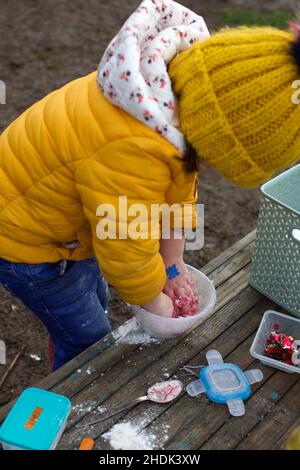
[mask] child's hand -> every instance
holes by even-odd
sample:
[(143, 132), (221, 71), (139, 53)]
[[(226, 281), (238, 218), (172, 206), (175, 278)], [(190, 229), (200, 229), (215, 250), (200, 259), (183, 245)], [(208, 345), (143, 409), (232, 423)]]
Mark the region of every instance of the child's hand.
[(173, 303), (170, 297), (169, 297), (164, 293), (162, 293), (159, 295), (149, 303), (142, 305), (143, 308), (152, 313), (164, 317), (172, 317), (173, 315), (173, 309), (174, 311)]
[(190, 276), (187, 271), (183, 258), (184, 246), (185, 242), (184, 235), (173, 232), (171, 232), (169, 239), (162, 239), (160, 242), (160, 252), (166, 269), (167, 277), (167, 281), (164, 290), (165, 293), (173, 300), (185, 294), (189, 295), (191, 292), (191, 288), (188, 282)]
[(175, 258), (171, 259), (166, 259), (164, 260), (166, 268), (167, 277), (167, 281), (165, 286), (164, 291), (172, 300), (185, 295), (192, 297), (193, 292), (191, 286), (189, 282), (190, 276), (187, 270), (184, 262), (182, 258)]
[(172, 300), (174, 307), (173, 318), (192, 316), (198, 313), (201, 304), (201, 300), (192, 278), (190, 274), (187, 270), (183, 260), (172, 260), (169, 267), (166, 268), (168, 279), (164, 291)]

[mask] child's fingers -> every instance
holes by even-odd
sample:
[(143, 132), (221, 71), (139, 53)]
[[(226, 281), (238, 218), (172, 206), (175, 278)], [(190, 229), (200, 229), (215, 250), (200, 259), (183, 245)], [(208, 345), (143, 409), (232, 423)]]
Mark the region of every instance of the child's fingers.
[(182, 279), (177, 281), (167, 282), (165, 287), (164, 292), (172, 298), (175, 296), (190, 295), (191, 295), (193, 291), (192, 289), (187, 283), (185, 279)]
[(184, 287), (179, 286), (175, 286), (174, 291), (175, 297), (180, 297), (184, 296), (186, 291)]
[(164, 289), (164, 293), (170, 297), (172, 299), (174, 299), (174, 288), (167, 285), (166, 285)]
[(192, 296), (194, 292), (193, 288), (189, 285), (188, 285), (186, 281), (183, 282), (175, 286), (174, 290), (176, 294), (181, 295), (183, 295)]

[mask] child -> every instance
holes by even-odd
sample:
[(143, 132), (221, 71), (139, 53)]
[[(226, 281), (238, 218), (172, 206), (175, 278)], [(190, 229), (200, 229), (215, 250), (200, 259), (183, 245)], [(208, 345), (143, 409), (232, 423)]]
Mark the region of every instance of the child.
[[(144, 232), (140, 238), (100, 237), (97, 228), (103, 214), (98, 211), (99, 206), (110, 204), (116, 208), (118, 230), (128, 224), (119, 212), (120, 196), (126, 196), (129, 204), (142, 203), (150, 211), (152, 204), (196, 204), (197, 160), (186, 149), (186, 140), (203, 159), (237, 184), (246, 187), (256, 186), (300, 157), (300, 107), (292, 103), (293, 83), (299, 76), (299, 43), (292, 34), (268, 28), (226, 30), (210, 37), (202, 18), (171, 0), (145, 0), (108, 47), (97, 72), (76, 80), (47, 96), (27, 110), (4, 131), (0, 139), (0, 282), (26, 304), (45, 323), (55, 347), (54, 370), (109, 332), (110, 326), (105, 313), (108, 299), (107, 280), (115, 287), (125, 301), (140, 305), (158, 315), (173, 316), (172, 298), (190, 290), (183, 259), (184, 239), (176, 239), (173, 231), (169, 239), (159, 240)], [(174, 216), (172, 230), (183, 227)]]

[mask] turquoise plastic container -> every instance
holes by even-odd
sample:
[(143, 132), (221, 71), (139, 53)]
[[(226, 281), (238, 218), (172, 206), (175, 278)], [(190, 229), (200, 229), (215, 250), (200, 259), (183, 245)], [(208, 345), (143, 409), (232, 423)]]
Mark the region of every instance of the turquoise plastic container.
[(71, 403), (69, 399), (65, 397), (51, 392), (36, 388), (27, 388), (20, 396), (11, 410), (0, 429), (0, 442), (5, 450), (54, 450), (65, 428), (71, 409)]
[(264, 184), (261, 188), (262, 200), (258, 222), (256, 240), (252, 261), (250, 285), (294, 315), (300, 317), (300, 165), (297, 165)]

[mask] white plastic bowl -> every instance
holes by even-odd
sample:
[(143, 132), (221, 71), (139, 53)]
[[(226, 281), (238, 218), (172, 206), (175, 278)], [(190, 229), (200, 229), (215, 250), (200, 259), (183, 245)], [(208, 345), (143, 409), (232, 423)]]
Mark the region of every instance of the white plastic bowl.
[(214, 307), (216, 302), (216, 292), (212, 283), (206, 275), (192, 266), (187, 265), (187, 269), (191, 273), (200, 296), (201, 300), (201, 306), (199, 312), (195, 315), (190, 317), (170, 318), (161, 317), (151, 313), (137, 305), (132, 305), (132, 310), (136, 317), (138, 322), (145, 331), (145, 332), (154, 337), (159, 338), (170, 338), (178, 336), (198, 325), (206, 319)]

